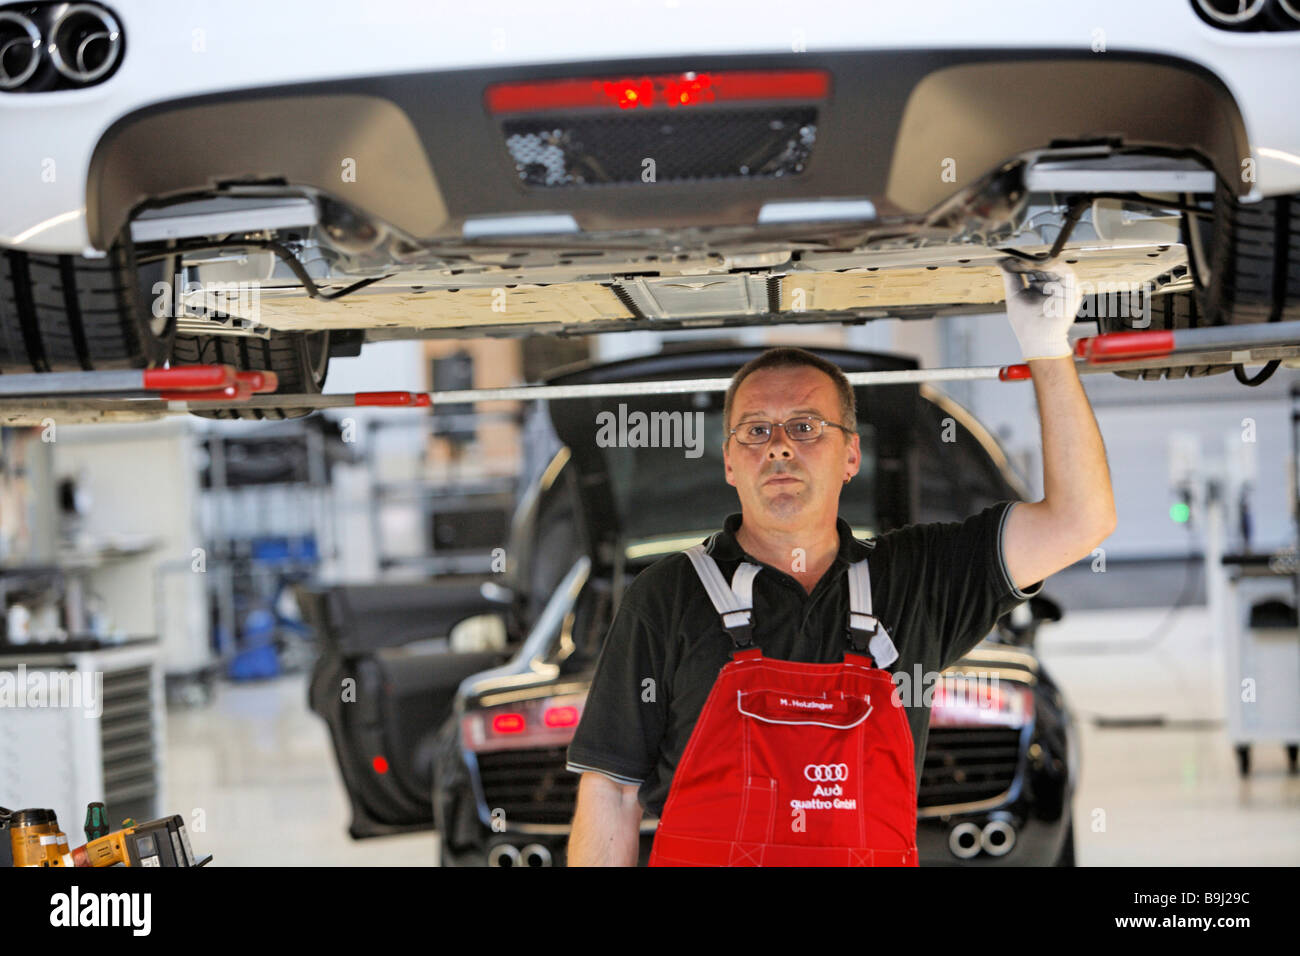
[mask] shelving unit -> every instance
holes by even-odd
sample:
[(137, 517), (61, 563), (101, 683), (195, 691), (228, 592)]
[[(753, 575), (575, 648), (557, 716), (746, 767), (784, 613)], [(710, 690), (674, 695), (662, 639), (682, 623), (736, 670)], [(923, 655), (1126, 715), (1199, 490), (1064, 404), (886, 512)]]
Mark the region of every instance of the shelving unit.
[(208, 592), (215, 615), (215, 656), (228, 667), (239, 653), (254, 649), (243, 640), (251, 611), (260, 603), (274, 616), (276, 596), (283, 580), (310, 576), (321, 562), (337, 554), (338, 536), (326, 436), (322, 429), (328, 420), (315, 416), (246, 431), (208, 430), (199, 441), (208, 458), (200, 481), (200, 528), (204, 544)]
[[(517, 476), (468, 472), (450, 467), (445, 475), (385, 480), (380, 467), (380, 435), (395, 429), (411, 430), (424, 449), (426, 438), (434, 434), (431, 416), (418, 419), (371, 419), (366, 444), (366, 459), (370, 488), (370, 524), (376, 563), (380, 574), (396, 570), (424, 576), (489, 573), (492, 569), (492, 550), (505, 544), (518, 486)], [(420, 525), (421, 553), (401, 554), (392, 551), (385, 529), (385, 512), (402, 506), (417, 512)], [(466, 414), (479, 423), (491, 420), (515, 421), (517, 416), (509, 413)], [(426, 463), (423, 454), (416, 460), (421, 471)]]
[(104, 801), (114, 827), (129, 816), (141, 821), (156, 818), (165, 804), (163, 785), (164, 720), (163, 681), (156, 638), (133, 638), (120, 645), (91, 650), (66, 650), (52, 644), (0, 649), (0, 679), (30, 688), (38, 680), (48, 687), (74, 688), (79, 706), (50, 706), (51, 696), (45, 706), (0, 706), (0, 805), (11, 807), (52, 807), (64, 831), (76, 845), (88, 802)]

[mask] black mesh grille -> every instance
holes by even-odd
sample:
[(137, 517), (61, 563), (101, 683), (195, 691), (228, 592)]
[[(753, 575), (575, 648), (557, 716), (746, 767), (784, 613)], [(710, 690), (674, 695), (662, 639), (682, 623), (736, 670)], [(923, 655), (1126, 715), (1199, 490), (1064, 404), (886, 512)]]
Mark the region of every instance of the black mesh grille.
[(556, 747), (479, 753), (478, 758), (479, 773), (487, 805), (490, 811), (504, 810), (506, 824), (530, 823), (567, 824), (572, 821), (580, 775), (565, 770), (566, 748)]
[(918, 807), (926, 808), (979, 801), (995, 797), (1005, 792), (1013, 783), (1018, 763), (1020, 730), (1012, 728), (959, 728), (944, 727), (930, 729), (918, 798)]
[(546, 187), (653, 182), (672, 182), (726, 178), (763, 178), (796, 175), (805, 169), (816, 137), (816, 110), (812, 108), (780, 109), (717, 111), (690, 114), (667, 112), (646, 115), (513, 120), (504, 123), (505, 141), (521, 180), (529, 186)]

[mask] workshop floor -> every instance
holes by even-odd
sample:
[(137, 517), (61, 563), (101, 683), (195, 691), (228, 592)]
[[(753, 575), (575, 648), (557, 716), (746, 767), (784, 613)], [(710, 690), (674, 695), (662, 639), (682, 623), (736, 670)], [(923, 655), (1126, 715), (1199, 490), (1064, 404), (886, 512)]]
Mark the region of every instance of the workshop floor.
[(1300, 775), (1288, 775), (1285, 748), (1281, 741), (1252, 746), (1250, 777), (1239, 777), (1235, 752), (1224, 727), (1226, 693), (1220, 673), (1221, 664), (1204, 605), (1172, 611), (1166, 608), (1071, 613), (1058, 625), (1043, 628), (1038, 643), (1039, 657), (1064, 691), (1079, 728), (1081, 773), (1074, 803), (1077, 859), (1080, 865), (1300, 865)]
[[(1079, 865), (1300, 865), (1300, 776), (1288, 776), (1281, 744), (1255, 746), (1252, 776), (1242, 781), (1222, 724), (1222, 699), (1204, 620), (1189, 608), (1168, 637), (1148, 647), (1143, 641), (1162, 620), (1160, 612), (1126, 612), (1123, 622), (1079, 613), (1040, 640), (1042, 657), (1068, 696), (1079, 726), (1082, 770), (1075, 802), (1077, 853)], [(433, 865), (437, 838), (432, 832), (355, 842), (347, 836), (348, 806), (324, 723), (306, 708), (305, 675), (264, 682), (220, 686), (209, 706), (168, 712), (165, 809), (187, 815), (196, 852), (214, 854), (214, 865)], [(1166, 726), (1098, 727), (1097, 719), (1114, 718), (1164, 718)], [(1106, 635), (1106, 647), (1085, 646), (1098, 633)]]
[[(213, 865), (368, 866), (427, 866), (436, 864), (436, 835), (427, 832), (358, 841), (348, 837), (349, 806), (325, 723), (307, 708), (306, 674), (297, 674), (272, 680), (218, 685), (211, 703), (202, 707), (168, 710), (164, 800), (167, 811), (182, 813), (189, 823), (195, 853), (213, 853)], [(194, 820), (201, 819), (205, 829), (198, 833)]]

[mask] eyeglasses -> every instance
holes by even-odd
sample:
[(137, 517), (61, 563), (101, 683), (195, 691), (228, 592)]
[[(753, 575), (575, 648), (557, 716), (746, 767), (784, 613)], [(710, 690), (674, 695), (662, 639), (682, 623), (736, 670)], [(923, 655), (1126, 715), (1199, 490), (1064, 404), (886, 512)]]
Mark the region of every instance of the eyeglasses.
[(728, 437), (734, 435), (739, 443), (746, 445), (764, 445), (769, 441), (776, 427), (781, 427), (792, 441), (803, 442), (814, 441), (822, 436), (825, 426), (836, 427), (850, 435), (852, 430), (836, 423), (812, 417), (795, 417), (783, 422), (773, 422), (757, 420), (745, 421), (728, 432)]

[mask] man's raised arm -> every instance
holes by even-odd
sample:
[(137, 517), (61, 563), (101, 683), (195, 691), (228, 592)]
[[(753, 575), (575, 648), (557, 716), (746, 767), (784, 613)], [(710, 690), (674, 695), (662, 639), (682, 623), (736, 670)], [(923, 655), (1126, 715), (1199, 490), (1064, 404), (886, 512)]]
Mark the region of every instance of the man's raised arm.
[[(1045, 494), (1042, 501), (1016, 504), (1008, 516), (1003, 541), (1007, 569), (1016, 587), (1024, 589), (1083, 558), (1115, 530), (1117, 518), (1103, 442), (1093, 413), (1076, 370), (1067, 336), (1080, 302), (1075, 278), (1067, 266), (1030, 266), (1009, 261), (1003, 267), (1009, 317), (1031, 371), (1041, 422)], [(1030, 288), (1022, 288), (1021, 274), (1031, 269), (1039, 270), (1030, 276)]]

